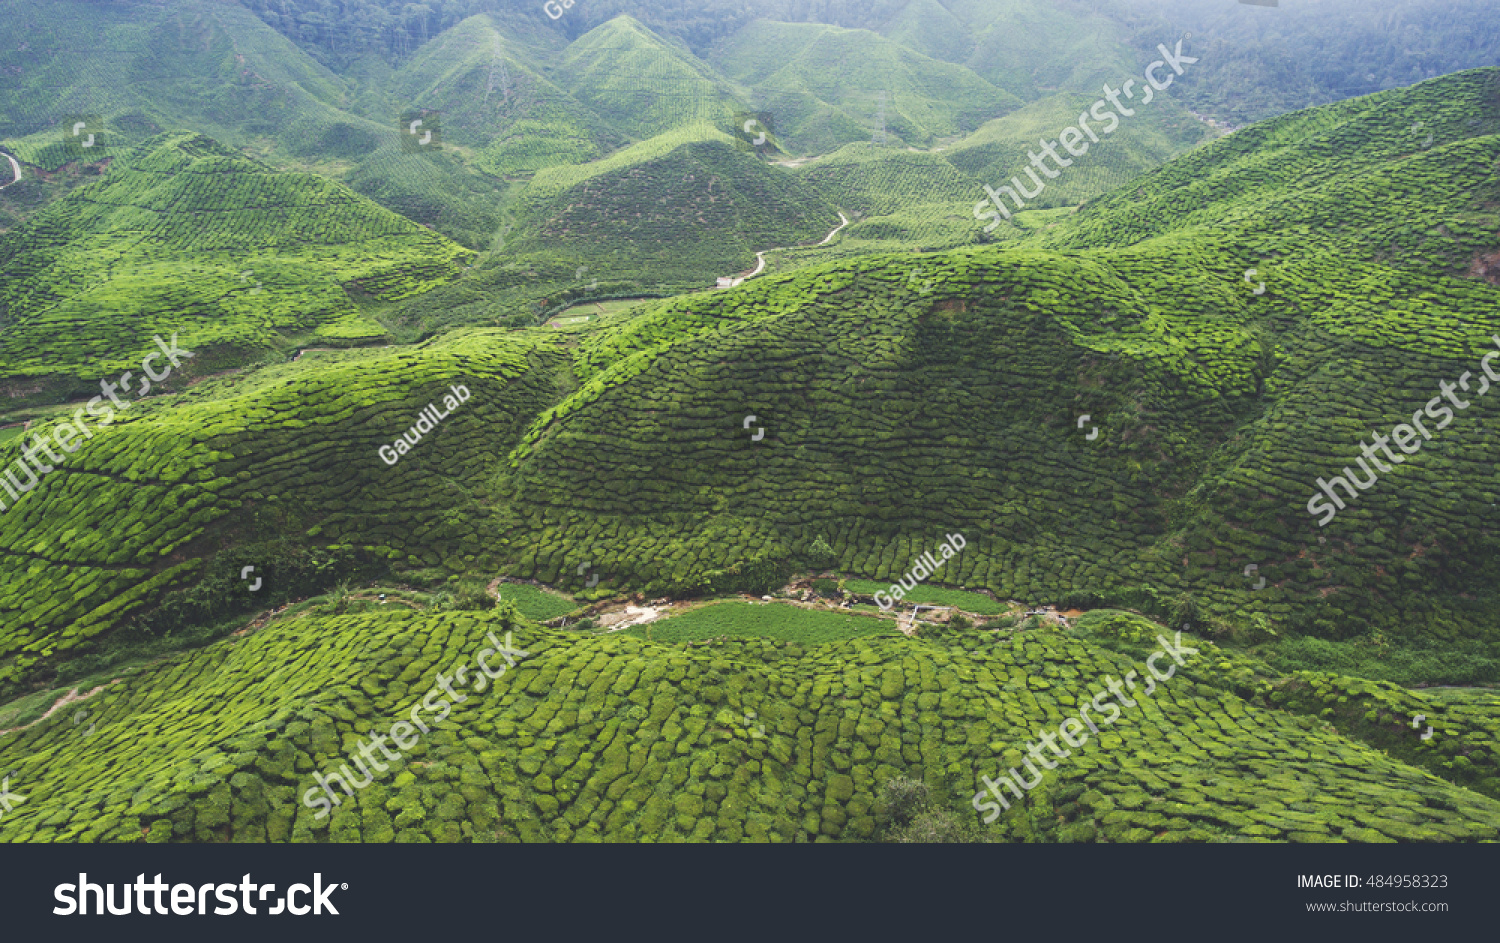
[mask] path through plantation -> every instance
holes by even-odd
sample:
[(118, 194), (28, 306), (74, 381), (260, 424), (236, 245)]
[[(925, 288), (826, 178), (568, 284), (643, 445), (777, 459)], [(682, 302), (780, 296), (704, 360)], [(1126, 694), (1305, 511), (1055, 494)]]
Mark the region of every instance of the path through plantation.
[[(765, 269), (765, 253), (789, 248), (802, 248), (795, 247), (779, 247), (761, 251), (756, 253), (758, 262), (757, 268), (750, 273), (740, 278), (732, 280), (729, 287), (735, 287), (747, 280), (760, 274)], [(840, 225), (831, 230), (827, 236), (815, 246), (820, 246), (828, 244), (840, 230), (848, 225), (850, 221), (840, 211), (839, 215), (841, 220)]]
[(21, 180), (22, 175), (20, 166), (14, 157), (9, 154), (5, 154), (5, 156), (10, 163), (13, 171), (13, 180), (3, 186), (0, 186), (1, 190)]

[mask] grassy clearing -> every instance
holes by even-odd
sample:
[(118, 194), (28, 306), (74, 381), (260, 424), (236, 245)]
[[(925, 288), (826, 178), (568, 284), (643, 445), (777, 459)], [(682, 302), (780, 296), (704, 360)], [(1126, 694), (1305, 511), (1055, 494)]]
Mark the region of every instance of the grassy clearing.
[[(920, 585), (905, 595), (901, 603), (913, 603), (954, 606), (965, 611), (981, 615), (1000, 615), (1008, 610), (1006, 605), (980, 593), (924, 585)], [(888, 593), (890, 584), (866, 580), (847, 580), (844, 586), (853, 593), (870, 594), (878, 591)]]
[(818, 644), (858, 637), (898, 634), (893, 622), (864, 616), (806, 609), (786, 604), (759, 604), (740, 601), (726, 601), (696, 608), (676, 617), (626, 630), (627, 634), (645, 638), (649, 628), (651, 640), (661, 642), (697, 641), (722, 636), (761, 637), (807, 644)]
[(643, 301), (648, 299), (623, 299), (596, 303), (596, 307), (602, 309), (602, 316), (607, 316), (629, 310), (635, 307)]
[(528, 584), (512, 583), (502, 583), (497, 587), (501, 600), (514, 602), (522, 616), (533, 621), (547, 621), (577, 609), (579, 605), (569, 597)]
[(586, 301), (570, 306), (549, 322), (554, 328), (574, 327), (605, 319), (617, 314), (631, 310), (647, 299), (625, 299), (605, 301)]
[(0, 729), (8, 729), (22, 727), (41, 718), (57, 700), (69, 692), (72, 687), (61, 687), (38, 692), (25, 696), (0, 707)]

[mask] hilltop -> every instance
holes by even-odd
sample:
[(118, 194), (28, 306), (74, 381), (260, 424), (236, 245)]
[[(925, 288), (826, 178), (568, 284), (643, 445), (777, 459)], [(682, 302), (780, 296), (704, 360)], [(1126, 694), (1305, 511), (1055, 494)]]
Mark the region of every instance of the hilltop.
[[(879, 115), (883, 114), (887, 142), (930, 146), (936, 139), (958, 135), (1021, 106), (1020, 98), (1003, 88), (995, 87), (961, 66), (928, 58), (874, 33), (822, 25), (757, 21), (740, 30), (714, 50), (708, 61), (734, 80), (754, 89), (762, 109), (775, 115), (779, 139), (795, 153), (822, 153), (856, 141), (868, 141), (880, 130)], [(778, 49), (777, 57), (765, 56), (765, 49)]]

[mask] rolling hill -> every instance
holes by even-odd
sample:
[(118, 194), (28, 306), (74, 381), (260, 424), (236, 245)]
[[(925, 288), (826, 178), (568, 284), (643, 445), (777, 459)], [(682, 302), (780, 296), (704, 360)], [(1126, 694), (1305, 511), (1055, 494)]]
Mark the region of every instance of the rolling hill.
[(197, 134), (160, 135), (113, 159), (100, 179), (71, 191), (0, 239), (0, 262), (6, 272), (0, 291), (5, 320), (0, 336), (5, 379), (13, 398), (48, 400), (78, 394), (137, 363), (153, 346), (152, 335), (180, 332), (187, 347), (208, 352), (193, 368), (237, 366), (300, 337), (347, 341), (380, 337), (385, 331), (360, 312), (349, 292), (392, 300), (419, 293), (456, 274), (469, 255), (464, 249), (319, 176), (279, 173)]
[(556, 40), (548, 47), (525, 42), (511, 36), (496, 17), (475, 15), (427, 43), (386, 82), (391, 100), (440, 113), (445, 140), (473, 150), (474, 166), (498, 177), (528, 174), (547, 166), (590, 162), (625, 144), (627, 139), (544, 75), (546, 59), (562, 55), (564, 45)]
[[(417, 611), (362, 601), (347, 615), (318, 610), (271, 622), (242, 638), (117, 673), (69, 721), (57, 716), (0, 737), (0, 754), (15, 787), (47, 783), (5, 819), (7, 841), (212, 842), (869, 841), (889, 830), (881, 786), (901, 776), (925, 782), (945, 806), (972, 820), (981, 777), (1023, 765), (1022, 741), (1076, 709), (1073, 691), (1131, 666), (1134, 657), (1053, 629), (1009, 634), (959, 645), (889, 636), (818, 643), (727, 638), (681, 646), (540, 628), (503, 613)], [(1096, 842), (1292, 841), (1457, 842), (1494, 840), (1500, 815), (1493, 759), (1471, 763), (1450, 744), (1493, 739), (1500, 704), (1492, 693), (1438, 699), (1326, 674), (1279, 679), (1207, 642), (1185, 637), (1194, 654), (1149, 696), (1138, 691), (1096, 737), (1089, 737), (989, 830), (989, 840)], [(488, 652), (490, 678), (458, 673), (451, 703), (432, 679)], [(1413, 710), (1433, 717), (1449, 746), (1430, 746), (1402, 726)], [(372, 732), (391, 728), (399, 750), (366, 764)], [(1375, 734), (1352, 718), (1351, 702), (1388, 728)], [(519, 652), (508, 666), (492, 653), (501, 638)], [(1127, 631), (1161, 631), (1139, 619)]]
[[(784, 146), (794, 153), (822, 153), (856, 141), (869, 141), (879, 130), (882, 111), (888, 142), (928, 146), (936, 139), (962, 134), (1021, 105), (1020, 99), (1003, 88), (994, 86), (960, 66), (931, 59), (871, 32), (814, 24), (777, 23), (761, 20), (748, 25), (716, 49), (709, 60), (733, 80), (754, 90), (762, 111), (770, 112)], [(775, 57), (764, 55), (767, 49), (779, 50)]]
[[(24, 28), (28, 40), (0, 55), (0, 126), (5, 130), (4, 143), (25, 161), (49, 172), (69, 162), (109, 157), (161, 133), (191, 130), (279, 168), (313, 171), (338, 179), (394, 210), (476, 248), (487, 246), (498, 227), (505, 187), (446, 154), (414, 155), (403, 149), (397, 118), (414, 104), (379, 93), (362, 112), (356, 108), (356, 83), (334, 74), (241, 6), (197, 0), (169, 0), (160, 4), (101, 4), (65, 0), (44, 6), (10, 2), (0, 3), (0, 16)], [(63, 124), (85, 117), (102, 153), (71, 146)]]
[[(1163, 94), (1147, 106), (1137, 106), (1137, 113), (1121, 123), (1116, 132), (1096, 143), (1081, 157), (1070, 158), (1073, 165), (1058, 180), (1047, 180), (1044, 193), (1026, 205), (1041, 208), (1075, 205), (1124, 185), (1140, 175), (1210, 139), (1211, 130)], [(1000, 187), (1016, 176), (1026, 182), (1025, 169), (1030, 166), (1029, 155), (1041, 151), (1040, 142), (1050, 140), (1056, 148), (1059, 132), (1078, 123), (1099, 95), (1090, 96), (1063, 94), (1047, 97), (988, 124), (941, 154), (949, 163), (975, 179)], [(1017, 208), (1008, 201), (1007, 210)]]
[(735, 113), (747, 110), (730, 84), (692, 54), (663, 40), (630, 16), (619, 16), (592, 30), (568, 45), (557, 68), (561, 83), (573, 96), (619, 131), (639, 140), (697, 123), (724, 124)]
[[(652, 303), (577, 335), (543, 330), (511, 335), (545, 391), (506, 405), (517, 438), (491, 444), (463, 488), (480, 502), (438, 555), (422, 531), (402, 527), (399, 545), (359, 535), (365, 513), (280, 489), (280, 503), (303, 508), (304, 531), (350, 514), (338, 541), (425, 567), (495, 567), (513, 576), (569, 585), (581, 554), (603, 564), (608, 588), (682, 593), (735, 568), (792, 564), (823, 536), (848, 572), (889, 580), (941, 533), (963, 531), (970, 546), (946, 578), (1015, 598), (1123, 601), (1165, 615), (1184, 609), (1231, 630), (1266, 626), (1335, 638), (1371, 631), (1436, 638), (1494, 638), (1498, 625), (1476, 588), (1493, 582), (1483, 418), (1453, 426), (1427, 463), (1412, 462), (1324, 530), (1305, 509), (1319, 475), (1332, 475), (1358, 451), (1358, 428), (1407, 415), (1442, 378), (1473, 369), (1496, 288), (1467, 274), (1474, 260), (1496, 252), (1492, 170), (1500, 143), (1484, 102), (1496, 73), (1482, 70), (1299, 115), (1227, 137), (1020, 241), (923, 257), (875, 256), (762, 277), (737, 289)], [(1438, 148), (1406, 150), (1385, 131), (1417, 113), (1460, 136)], [(65, 606), (54, 628), (22, 631), (11, 649), (47, 647), (90, 609)], [(35, 611), (40, 588), (17, 584), (9, 609)], [(327, 404), (330, 416), (361, 408), (353, 387)], [(1223, 202), (1210, 225), (1187, 226), (1210, 200)], [(751, 443), (740, 421), (752, 413), (768, 434)], [(1269, 288), (1257, 295), (1241, 274), (1257, 266)], [(27, 503), (40, 510), (55, 485), (50, 477)], [(724, 145), (696, 153), (754, 162)], [(1252, 563), (1269, 582), (1258, 590), (1241, 573)], [(214, 448), (250, 462), (246, 442)], [(1318, 219), (1335, 204), (1347, 226)], [(1406, 202), (1392, 202), (1396, 179), (1406, 181)]]

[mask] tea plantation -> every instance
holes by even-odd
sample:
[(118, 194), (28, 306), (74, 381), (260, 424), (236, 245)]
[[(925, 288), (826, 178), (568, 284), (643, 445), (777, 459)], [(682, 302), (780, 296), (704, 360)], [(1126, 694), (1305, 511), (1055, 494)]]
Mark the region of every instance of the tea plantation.
[(203, 356), (186, 368), (196, 373), (241, 364), (253, 356), (282, 346), (284, 334), (316, 336), (336, 343), (381, 337), (385, 331), (356, 308), (346, 291), (394, 300), (420, 292), (456, 275), (468, 251), (322, 177), (275, 172), (200, 135), (177, 133), (159, 136), (117, 158), (99, 181), (74, 189), (0, 241), (0, 262), (8, 275), (0, 285), (0, 303), (8, 312), (0, 334), (1, 381), (13, 382), (26, 376), (52, 395), (65, 392), (88, 397), (100, 381), (133, 368), (154, 345), (151, 336), (179, 334), (181, 345)]
[[(565, 46), (528, 43), (479, 17), (404, 65), (392, 86), (423, 107), (483, 91), (453, 117), (453, 147), (430, 159), (360, 135), (311, 104), (296, 114), (354, 150), (305, 158), (338, 166), (343, 183), (246, 156), (287, 146), (270, 138), (232, 145), (139, 119), (139, 141), (0, 205), (0, 363), (1, 475), (99, 389), (172, 334), (195, 356), (27, 487), (0, 489), (0, 750), (0, 769), (27, 800), (0, 819), (0, 839), (16, 841), (798, 841), (887, 839), (881, 785), (910, 776), (966, 822), (980, 777), (1020, 766), (1022, 746), (1149, 655), (1164, 625), (1190, 625), (1199, 653), (984, 831), (999, 841), (1493, 841), (1500, 837), (1500, 697), (1492, 690), (1402, 688), (1337, 646), (1476, 653), (1470, 682), (1492, 683), (1500, 647), (1500, 482), (1490, 361), (1500, 354), (1500, 69), (1480, 69), (1273, 119), (1217, 139), (1081, 205), (1034, 209), (987, 236), (971, 207), (1014, 157), (1007, 135), (1050, 123), (1050, 104), (1008, 115), (947, 155), (867, 146), (858, 97), (800, 59), (774, 79), (787, 116), (831, 123), (832, 156), (785, 168), (735, 146), (723, 124), (744, 105), (728, 78), (624, 16)], [(758, 25), (744, 35), (875, 55), (910, 91), (888, 117), (902, 141), (956, 135), (1020, 99), (869, 32)], [(957, 621), (902, 637), (891, 618), (758, 601), (803, 573), (830, 573), (861, 593), (887, 587), (956, 535), (963, 548), (902, 602), (955, 605), (982, 617), (1043, 605), (1092, 610), (1070, 627)], [(498, 633), (529, 653), (320, 819), (301, 797)], [(1361, 458), (1361, 442), (1425, 411), (1456, 384), (1468, 402), (1321, 524), (1308, 501)], [(1194, 139), (1166, 110), (1138, 144), (1053, 195), (1070, 203)], [(622, 632), (597, 632), (585, 608), (666, 598), (687, 611)], [(537, 323), (583, 298), (633, 302), (557, 330)], [(768, 81), (742, 41), (717, 53), (737, 82)], [(698, 290), (777, 246), (766, 272), (732, 290)], [(1437, 657), (1402, 661), (1402, 683), (1454, 683)], [(353, 584), (379, 580), (389, 599), (348, 612)], [(962, 92), (946, 110), (919, 94), (923, 81)], [(333, 101), (343, 87), (315, 69), (309, 87)], [(213, 12), (181, 2), (188, 35)], [(373, 84), (359, 94), (372, 114), (387, 104)], [(85, 699), (43, 716), (74, 685)]]
[[(969, 639), (970, 650), (896, 636), (852, 639), (810, 646), (753, 637), (688, 647), (539, 628), (497, 613), (416, 613), (403, 609), (372, 614), (278, 620), (242, 638), (145, 666), (85, 701), (89, 729), (62, 713), (0, 738), (0, 762), (26, 801), (5, 818), (0, 838), (13, 841), (796, 841), (872, 839), (880, 836), (878, 786), (895, 776), (917, 777), (965, 816), (979, 778), (1020, 764), (1020, 751), (1041, 725), (1054, 725), (1133, 660), (1048, 631)], [(1500, 701), (1492, 694), (1470, 695), (1444, 709), (1416, 695), (1400, 706), (1440, 713), (1448, 754), (1466, 753), (1478, 793), (1433, 776), (1418, 748), (1406, 762), (1340, 733), (1336, 725), (1253, 703), (1253, 673), (1204, 641), (1201, 654), (1067, 759), (989, 831), (993, 839), (1023, 841), (1484, 841), (1500, 830), (1493, 748)], [(322, 795), (313, 776), (352, 764), (360, 739), (405, 717), (426, 692), (506, 631), (527, 655), (484, 690), (461, 684), (444, 720), (428, 705), (429, 732), (394, 758), (363, 766), (374, 782), (346, 796), (329, 816), (303, 798)]]
[[(1485, 249), (1500, 218), (1481, 201), (1500, 140), (1481, 126), (1454, 143), (1441, 180), (1420, 192), (1421, 214), (1477, 220), (1471, 227), (1418, 232), (1414, 206), (1393, 207), (1361, 182), (1392, 161), (1409, 172), (1430, 158), (1375, 150), (1346, 160), (1358, 173), (1315, 180), (1317, 134), (1295, 135), (1280, 175), (1300, 186), (1284, 205), (1306, 207), (1331, 187), (1350, 214), (1374, 214), (1359, 236), (1252, 215), (1264, 238), (1306, 253), (1263, 265), (1268, 291), (1257, 296), (1241, 276), (1256, 260), (1231, 232), (1165, 232), (1126, 249), (971, 248), (923, 258), (877, 256), (762, 277), (734, 290), (646, 303), (577, 331), (457, 332), (424, 345), (287, 365), (200, 385), (179, 401), (149, 402), (81, 450), (0, 519), (4, 555), (7, 677), (17, 677), (214, 571), (213, 552), (281, 536), (407, 569), (516, 578), (582, 590), (578, 565), (591, 560), (606, 592), (766, 591), (825, 537), (842, 573), (890, 583), (951, 532), (968, 541), (941, 580), (1029, 603), (1119, 604), (1163, 615), (1198, 613), (1220, 631), (1496, 640), (1488, 402), (1480, 400), (1415, 457), (1320, 529), (1305, 507), (1317, 480), (1352, 462), (1360, 436), (1398, 421), (1478, 362), (1495, 289), (1462, 274), (1461, 261)], [(476, 397), (392, 470), (374, 456), (452, 383), (468, 382)], [(1417, 87), (1408, 96), (1482, 100), (1494, 73), (1473, 72)], [(1392, 99), (1317, 120), (1350, 138), (1405, 100)], [(1385, 258), (1390, 239), (1407, 239), (1452, 271)], [(1076, 213), (1078, 232), (1097, 238), (1133, 209)], [(1212, 161), (1184, 185), (1220, 179)], [(1061, 241), (1063, 228), (1038, 231), (1037, 241)], [(1207, 161), (1237, 135), (1188, 160)]]

